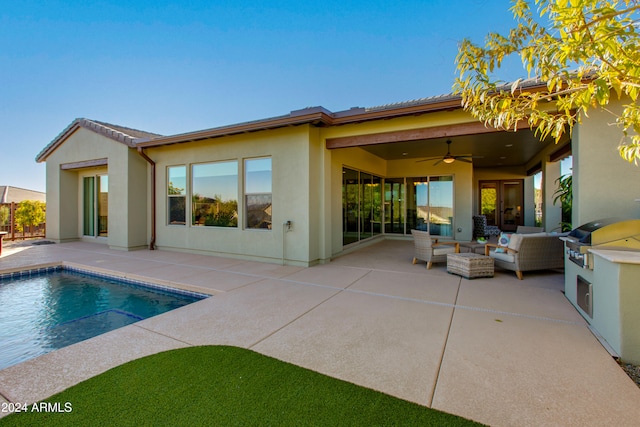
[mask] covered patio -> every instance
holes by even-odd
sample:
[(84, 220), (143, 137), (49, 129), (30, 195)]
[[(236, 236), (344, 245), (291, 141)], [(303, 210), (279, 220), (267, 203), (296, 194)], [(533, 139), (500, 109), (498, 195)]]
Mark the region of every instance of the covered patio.
[(79, 242), (29, 247), (17, 253), (7, 249), (0, 260), (0, 273), (60, 263), (212, 294), (210, 298), (111, 332), (0, 371), (0, 401), (34, 402), (125, 362), (160, 351), (188, 346), (225, 344), (248, 348), (313, 370), (418, 403), (494, 426), (523, 425), (635, 425), (640, 417), (640, 390), (627, 376), (592, 333), (587, 324), (563, 295), (563, 273), (554, 271), (532, 272), (519, 282), (512, 272), (497, 270), (494, 278), (467, 280), (447, 273), (445, 264), (437, 264), (430, 270), (412, 263), (412, 241), (380, 239), (322, 265), (306, 268), (176, 252), (146, 250), (123, 252), (109, 249), (104, 245)]
[[(524, 122), (517, 132), (509, 132), (486, 126), (459, 110), (459, 99), (444, 96), (369, 109), (367, 113), (416, 115), (416, 119), (402, 118), (393, 119), (377, 132), (364, 133), (358, 128), (327, 128), (325, 143), (335, 169), (341, 168), (341, 189), (333, 182), (333, 203), (338, 204), (337, 193), (342, 195), (342, 246), (346, 248), (381, 234), (396, 236), (410, 236), (412, 228), (428, 232), (441, 238), (465, 242), (475, 238), (473, 216), (481, 214), (486, 216), (487, 224), (506, 232), (514, 232), (518, 226), (538, 226), (549, 232), (561, 232), (562, 205), (554, 200), (558, 179), (562, 175), (561, 161), (572, 156), (572, 140), (566, 134), (557, 144), (550, 140), (540, 141)], [(335, 233), (332, 246), (339, 247)]]

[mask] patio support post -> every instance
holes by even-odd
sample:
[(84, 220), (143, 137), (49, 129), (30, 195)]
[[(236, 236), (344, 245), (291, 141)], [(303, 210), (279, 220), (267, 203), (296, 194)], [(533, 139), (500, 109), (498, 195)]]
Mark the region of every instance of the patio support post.
[(562, 212), (562, 208), (560, 203), (558, 200), (558, 204), (554, 204), (554, 194), (558, 186), (557, 180), (561, 175), (560, 161), (555, 162), (545, 162), (543, 165), (543, 213), (544, 229), (549, 232), (554, 231), (561, 232)]
[(149, 250), (155, 250), (156, 232), (156, 163), (146, 155), (141, 147), (137, 147), (137, 152), (151, 165), (152, 179), (152, 187), (151, 218), (151, 240), (149, 246)]

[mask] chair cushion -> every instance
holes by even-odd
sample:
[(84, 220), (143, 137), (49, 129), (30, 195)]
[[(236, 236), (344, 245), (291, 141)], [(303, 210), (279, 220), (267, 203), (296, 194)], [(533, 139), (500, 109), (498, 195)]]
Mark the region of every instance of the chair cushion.
[(514, 234), (516, 233), (512, 234), (508, 245), (507, 246), (508, 248), (516, 250), (520, 250), (519, 249), (525, 236), (529, 236), (528, 239), (531, 236), (534, 236), (538, 233), (534, 234)]
[[(506, 262), (513, 263), (515, 262), (515, 258), (514, 254), (502, 252), (497, 252), (499, 248), (495, 250), (497, 251), (491, 251), (489, 255), (494, 259)], [(504, 249), (501, 250), (504, 251)]]
[[(512, 233), (506, 233), (502, 232), (499, 237), (498, 240), (498, 245), (501, 246), (505, 247), (509, 247), (510, 242), (512, 237)], [(497, 253), (504, 253), (507, 251), (504, 249), (499, 247), (495, 249), (496, 254)]]
[(442, 246), (438, 246), (433, 248), (433, 255), (442, 255), (450, 253), (455, 253), (455, 247), (453, 246), (444, 245)]

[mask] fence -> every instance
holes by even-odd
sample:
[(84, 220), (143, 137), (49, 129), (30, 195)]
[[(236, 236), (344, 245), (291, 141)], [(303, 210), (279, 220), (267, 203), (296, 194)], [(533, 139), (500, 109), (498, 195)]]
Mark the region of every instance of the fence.
[(6, 231), (7, 233), (3, 240), (12, 240), (31, 238), (44, 238), (46, 234), (46, 223), (30, 226), (25, 226), (22, 232), (16, 222), (15, 213), (20, 203), (11, 203), (4, 203), (0, 204), (0, 209), (7, 208), (9, 212), (9, 216), (5, 223), (0, 223), (0, 231)]

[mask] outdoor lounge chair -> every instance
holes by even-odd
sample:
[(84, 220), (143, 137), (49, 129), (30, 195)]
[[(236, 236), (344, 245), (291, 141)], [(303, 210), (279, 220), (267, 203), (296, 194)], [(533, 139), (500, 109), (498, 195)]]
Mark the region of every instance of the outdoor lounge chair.
[(544, 228), (543, 227), (525, 226), (517, 226), (516, 233), (517, 234), (530, 234), (544, 232)]
[(516, 233), (511, 235), (507, 246), (501, 246), (493, 244), (487, 244), (485, 247), (485, 255), (489, 256), (494, 259), (495, 266), (508, 270), (514, 271), (518, 279), (522, 280), (524, 271), (542, 270), (549, 269), (560, 269), (564, 267), (564, 251), (563, 242), (559, 239), (560, 235), (553, 233), (543, 233), (521, 234)]
[(438, 242), (438, 240), (431, 237), (428, 232), (411, 229), (414, 240), (414, 253), (413, 264), (417, 264), (418, 260), (426, 262), (426, 268), (429, 270), (434, 262), (446, 262), (448, 253), (459, 253), (459, 243), (455, 242)]

